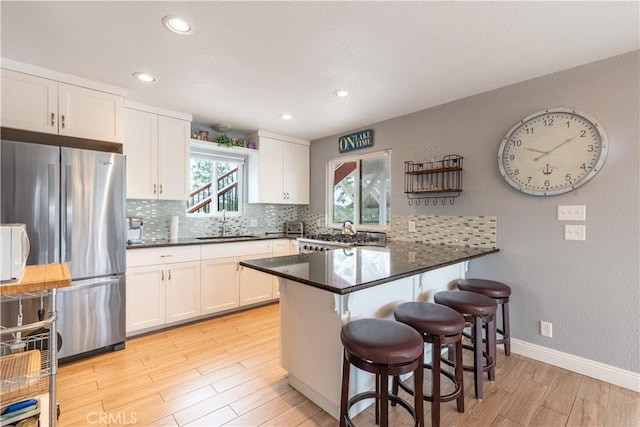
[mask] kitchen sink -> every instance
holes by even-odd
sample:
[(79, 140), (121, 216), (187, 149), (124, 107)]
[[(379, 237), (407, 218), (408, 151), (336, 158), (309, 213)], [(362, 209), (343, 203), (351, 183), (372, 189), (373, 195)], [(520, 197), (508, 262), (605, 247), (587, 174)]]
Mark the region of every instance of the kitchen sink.
[(196, 239), (201, 240), (221, 240), (240, 239), (251, 238), (255, 238), (258, 236), (252, 235), (231, 235), (229, 236), (214, 236), (196, 237)]

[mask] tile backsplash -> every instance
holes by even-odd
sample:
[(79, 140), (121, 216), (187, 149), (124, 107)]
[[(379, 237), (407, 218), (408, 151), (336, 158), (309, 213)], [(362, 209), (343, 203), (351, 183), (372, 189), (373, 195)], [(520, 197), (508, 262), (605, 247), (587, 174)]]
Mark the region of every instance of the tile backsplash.
[[(392, 216), (390, 229), (387, 233), (387, 240), (475, 247), (497, 247), (497, 218), (489, 216), (453, 216), (411, 215), (409, 216)], [(127, 216), (138, 216), (143, 218), (145, 230), (145, 241), (169, 239), (169, 229), (172, 216), (178, 215), (178, 238), (189, 238), (220, 235), (221, 217), (201, 217), (187, 216), (185, 202), (179, 201), (149, 200), (128, 199), (127, 204)], [(311, 214), (307, 205), (246, 204), (243, 217), (227, 216), (227, 230), (229, 234), (259, 234), (283, 232), (285, 221), (303, 221), (305, 225), (305, 234), (313, 234), (332, 231), (324, 226), (324, 214)], [(416, 231), (410, 233), (408, 227), (409, 221), (415, 221)]]

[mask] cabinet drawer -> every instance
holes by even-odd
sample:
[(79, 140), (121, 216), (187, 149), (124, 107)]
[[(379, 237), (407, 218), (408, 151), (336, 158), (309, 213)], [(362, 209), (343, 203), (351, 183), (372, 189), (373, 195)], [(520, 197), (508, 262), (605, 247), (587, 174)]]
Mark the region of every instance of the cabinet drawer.
[(247, 255), (260, 254), (271, 254), (273, 246), (271, 241), (251, 241), (249, 242), (240, 242), (204, 245), (201, 246), (202, 259), (212, 259), (230, 257), (243, 257)]
[(179, 262), (200, 261), (200, 246), (194, 244), (193, 246), (171, 247), (158, 248), (140, 249), (127, 250), (127, 266), (131, 267)]

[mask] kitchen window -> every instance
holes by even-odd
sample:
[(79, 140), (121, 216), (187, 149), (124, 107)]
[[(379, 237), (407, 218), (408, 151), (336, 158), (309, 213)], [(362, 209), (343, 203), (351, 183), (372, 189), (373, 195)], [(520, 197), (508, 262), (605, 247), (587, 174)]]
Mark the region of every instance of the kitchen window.
[(390, 190), (391, 186), (390, 171), (390, 151), (385, 151), (357, 156), (342, 157), (328, 162), (328, 188), (333, 189), (329, 192), (327, 201), (329, 222), (329, 227), (339, 227), (346, 221), (350, 221), (355, 225), (367, 229), (386, 228), (390, 221)]
[(209, 147), (192, 144), (190, 159), (190, 194), (186, 211), (188, 216), (221, 216), (224, 211), (227, 216), (241, 216), (243, 209), (243, 183), (245, 158), (241, 156), (235, 156), (213, 150)]

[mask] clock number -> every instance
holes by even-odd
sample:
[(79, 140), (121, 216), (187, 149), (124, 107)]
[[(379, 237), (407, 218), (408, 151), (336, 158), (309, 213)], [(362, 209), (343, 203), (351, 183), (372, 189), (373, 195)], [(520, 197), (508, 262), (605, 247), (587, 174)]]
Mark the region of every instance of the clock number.
[(554, 119), (552, 118), (547, 119), (543, 120), (545, 126), (553, 126), (554, 124)]
[(528, 185), (531, 181), (532, 179), (532, 178), (530, 175), (529, 178), (528, 176), (526, 181)]
[(525, 130), (526, 133), (529, 134), (533, 134), (534, 132), (534, 128), (528, 128), (528, 126)]
[(580, 133), (580, 138), (584, 138), (586, 135), (586, 130), (581, 130)]
[(550, 186), (550, 182), (549, 180), (545, 180), (544, 182), (544, 186), (546, 187)]
[(586, 167), (586, 164), (584, 163), (582, 163), (579, 168), (584, 170), (588, 169)]
[(510, 154), (509, 156), (509, 160), (512, 161), (515, 159), (515, 155), (514, 154)]
[(565, 176), (565, 181), (570, 182), (571, 182), (571, 174), (567, 173)]
[(522, 145), (522, 140), (518, 139), (519, 140), (512, 141), (513, 146), (518, 147)]
[(566, 123), (568, 129), (570, 126), (570, 121), (568, 121)]
[(587, 151), (589, 152), (593, 152), (594, 150), (594, 146), (591, 144), (590, 143), (587, 147)]
[(515, 175), (519, 175), (519, 169), (514, 169), (513, 174)]

